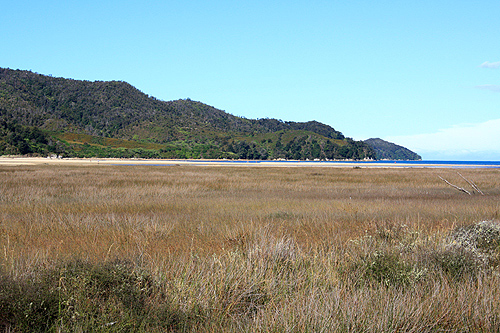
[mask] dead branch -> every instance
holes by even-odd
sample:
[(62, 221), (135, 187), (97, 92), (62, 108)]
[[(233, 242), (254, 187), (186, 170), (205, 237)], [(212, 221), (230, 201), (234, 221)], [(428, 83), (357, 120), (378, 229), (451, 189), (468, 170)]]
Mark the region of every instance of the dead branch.
[(470, 181), (463, 176), (458, 172), (456, 173), (465, 180), (471, 187), (482, 195), (484, 195), (484, 194), (478, 187), (474, 182)]
[(439, 176), (438, 177), (449, 185), (460, 191), (469, 194), (467, 195), (471, 195), (471, 193), (463, 188), (455, 185), (451, 183), (445, 179)]

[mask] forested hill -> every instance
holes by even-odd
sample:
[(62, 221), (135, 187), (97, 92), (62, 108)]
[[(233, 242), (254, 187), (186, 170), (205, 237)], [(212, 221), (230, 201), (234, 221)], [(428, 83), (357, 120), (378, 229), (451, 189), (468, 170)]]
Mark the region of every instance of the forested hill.
[[(375, 151), (363, 142), (345, 138), (342, 133), (327, 125), (314, 121), (302, 123), (268, 119), (249, 119), (237, 117), (208, 105), (188, 99), (161, 101), (142, 92), (126, 82), (116, 81), (84, 81), (53, 77), (25, 71), (0, 68), (0, 154), (45, 154), (53, 152), (68, 156), (151, 157), (193, 158), (298, 159), (352, 159), (375, 158)], [(34, 131), (38, 133), (37, 138), (43, 137), (42, 143), (25, 135)]]
[(384, 140), (377, 138), (372, 138), (364, 141), (374, 149), (376, 153), (377, 159), (396, 160), (422, 160), (421, 156), (414, 152), (406, 148)]

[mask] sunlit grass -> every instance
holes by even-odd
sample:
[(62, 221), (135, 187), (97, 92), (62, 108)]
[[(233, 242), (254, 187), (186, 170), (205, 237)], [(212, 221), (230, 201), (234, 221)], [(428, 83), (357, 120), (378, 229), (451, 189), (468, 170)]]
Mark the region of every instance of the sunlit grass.
[[(498, 220), (500, 212), (500, 171), (493, 169), (466, 169), (459, 173), (474, 181), (486, 195), (466, 195), (445, 184), (438, 176), (465, 187), (465, 182), (453, 169), (383, 169), (317, 168), (97, 166), (87, 167), (48, 166), (22, 166), (0, 168), (0, 262), (4, 285), (29, 285), (46, 273), (46, 294), (24, 293), (33, 297), (56, 297), (59, 309), (49, 327), (63, 331), (90, 330), (161, 331), (165, 329), (191, 331), (294, 331), (371, 332), (495, 331), (500, 329), (499, 274), (496, 264), (467, 269), (474, 261), (453, 261), (452, 266), (442, 258), (456, 258), (462, 249), (446, 248), (450, 231), (485, 220)], [(123, 268), (128, 280), (121, 282), (103, 298), (98, 285), (93, 284), (96, 295), (81, 292), (94, 277), (93, 271), (122, 276)], [(95, 311), (84, 299), (100, 300), (106, 310), (94, 320), (80, 311)], [(14, 329), (19, 320), (12, 316), (0, 317), (0, 328)], [(122, 300), (132, 296), (145, 301), (138, 311)], [(9, 299), (15, 292), (0, 294), (0, 308), (6, 311)], [(146, 275), (152, 282), (148, 287), (133, 289)], [(116, 267), (117, 259), (128, 264)], [(62, 290), (61, 281), (69, 281)]]

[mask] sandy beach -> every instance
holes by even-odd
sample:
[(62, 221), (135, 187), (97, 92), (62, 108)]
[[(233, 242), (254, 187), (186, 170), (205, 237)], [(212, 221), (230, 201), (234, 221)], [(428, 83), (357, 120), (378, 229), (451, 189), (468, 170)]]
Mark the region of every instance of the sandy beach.
[[(448, 168), (452, 167), (464, 167), (459, 164), (449, 164), (445, 165), (439, 164), (414, 164), (403, 161), (399, 162), (389, 161), (378, 161), (376, 162), (370, 161), (271, 161), (237, 160), (179, 160), (157, 159), (108, 159), (104, 158), (100, 159), (96, 158), (87, 159), (73, 158), (54, 158), (32, 157), (0, 157), (0, 166), (42, 165), (74, 165), (83, 166), (106, 165), (139, 166), (143, 165), (156, 166), (171, 166), (180, 165), (203, 166), (220, 166), (243, 167), (331, 167), (352, 168), (356, 167), (381, 168), (429, 167), (434, 168), (444, 167)], [(474, 165), (468, 165), (468, 167), (474, 167)]]

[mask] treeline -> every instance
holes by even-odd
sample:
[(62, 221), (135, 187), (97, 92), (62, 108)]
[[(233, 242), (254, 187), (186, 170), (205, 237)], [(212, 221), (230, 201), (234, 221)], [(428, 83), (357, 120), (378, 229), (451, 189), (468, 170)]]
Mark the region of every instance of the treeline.
[(261, 160), (287, 159), (292, 160), (311, 160), (356, 159), (373, 158), (373, 153), (364, 146), (355, 141), (342, 147), (331, 140), (320, 141), (310, 136), (297, 137), (285, 144), (279, 139), (274, 143), (272, 139), (249, 142), (242, 140), (237, 140), (217, 142), (206, 142), (202, 143), (191, 141), (162, 145), (161, 149), (127, 148), (114, 148), (101, 145), (86, 143), (82, 144), (65, 142), (57, 139), (46, 132), (36, 127), (24, 126), (0, 119), (0, 155), (50, 156), (55, 155), (62, 157), (97, 158), (132, 158), (195, 159), (203, 158), (208, 159), (238, 159)]
[(0, 120), (0, 155), (20, 155), (43, 156), (47, 156), (53, 154), (59, 155), (66, 151), (65, 145), (49, 136), (37, 127), (27, 126), (23, 126), (12, 122), (8, 122), (4, 120)]
[(374, 155), (373, 151), (364, 145), (352, 140), (348, 139), (346, 144), (342, 146), (330, 140), (319, 140), (316, 138), (308, 136), (297, 137), (285, 144), (279, 140), (273, 145), (271, 140), (261, 142), (261, 145), (254, 142), (239, 141), (228, 145), (227, 150), (235, 154), (238, 159), (276, 159), (299, 160), (328, 160), (351, 159), (357, 160), (364, 159), (373, 159)]

